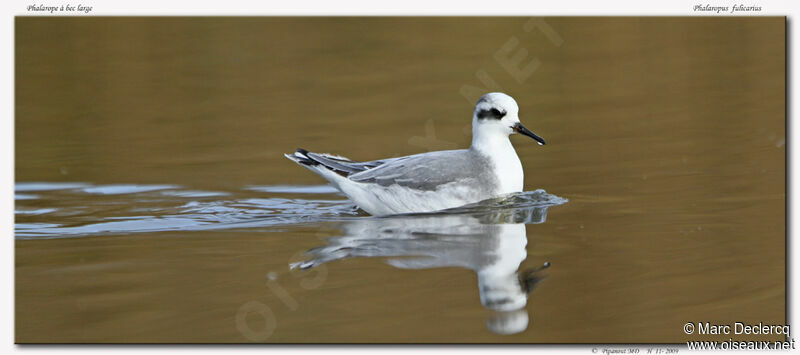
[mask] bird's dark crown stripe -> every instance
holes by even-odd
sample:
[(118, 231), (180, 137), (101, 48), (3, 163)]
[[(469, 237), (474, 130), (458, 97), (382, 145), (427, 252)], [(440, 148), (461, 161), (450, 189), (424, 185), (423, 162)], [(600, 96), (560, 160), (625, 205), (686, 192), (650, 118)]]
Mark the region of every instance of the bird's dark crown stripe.
[(479, 111), (477, 115), (478, 119), (485, 119), (489, 118), (498, 120), (503, 118), (506, 114), (506, 112), (505, 111), (501, 111), (496, 108), (493, 108), (489, 109), (484, 109)]

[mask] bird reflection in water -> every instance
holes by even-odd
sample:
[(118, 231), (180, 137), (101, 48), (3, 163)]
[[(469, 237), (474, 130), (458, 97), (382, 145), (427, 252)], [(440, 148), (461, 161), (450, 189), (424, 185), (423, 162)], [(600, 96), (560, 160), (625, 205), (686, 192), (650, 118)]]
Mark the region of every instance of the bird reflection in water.
[(526, 224), (539, 224), (545, 221), (548, 207), (564, 203), (565, 199), (539, 191), (525, 192), (502, 199), (487, 200), (476, 204), (438, 213), (377, 218), (361, 218), (346, 222), (342, 225), (343, 235), (327, 239), (328, 245), (309, 250), (310, 259), (291, 264), (291, 268), (307, 269), (335, 260), (358, 257), (387, 257), (386, 262), (395, 267), (405, 269), (423, 269), (447, 267), (463, 267), (475, 271), (478, 279), (478, 290), (482, 305), (492, 311), (486, 323), (489, 330), (501, 334), (515, 334), (527, 329), (529, 317), (526, 307), (528, 295), (543, 278), (541, 271), (550, 265), (546, 262), (538, 268), (520, 271), (520, 265), (526, 258)]

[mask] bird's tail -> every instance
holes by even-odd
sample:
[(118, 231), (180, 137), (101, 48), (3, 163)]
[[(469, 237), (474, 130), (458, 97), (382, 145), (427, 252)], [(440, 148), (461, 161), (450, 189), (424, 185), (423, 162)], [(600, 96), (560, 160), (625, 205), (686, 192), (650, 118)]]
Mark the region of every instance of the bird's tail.
[(296, 152), (292, 154), (284, 154), (284, 156), (293, 161), (301, 165), (308, 166), (315, 166), (320, 163), (316, 162), (308, 156), (308, 151), (299, 147)]
[(339, 156), (322, 153), (313, 153), (299, 147), (296, 152), (292, 154), (283, 154), (289, 159), (297, 163), (314, 171), (314, 170), (322, 172), (325, 171), (333, 172), (343, 177), (347, 177), (352, 173), (360, 171), (359, 170), (348, 165), (351, 163), (357, 163), (349, 159)]

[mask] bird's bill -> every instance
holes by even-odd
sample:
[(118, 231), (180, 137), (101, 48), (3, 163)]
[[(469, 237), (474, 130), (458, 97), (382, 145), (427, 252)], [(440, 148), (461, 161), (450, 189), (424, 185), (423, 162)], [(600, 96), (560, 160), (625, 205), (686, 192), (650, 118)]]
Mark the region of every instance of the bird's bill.
[(529, 130), (520, 123), (519, 122), (512, 126), (512, 129), (516, 132), (529, 137), (537, 141), (539, 145), (544, 145), (546, 144), (545, 140), (541, 137), (535, 134)]

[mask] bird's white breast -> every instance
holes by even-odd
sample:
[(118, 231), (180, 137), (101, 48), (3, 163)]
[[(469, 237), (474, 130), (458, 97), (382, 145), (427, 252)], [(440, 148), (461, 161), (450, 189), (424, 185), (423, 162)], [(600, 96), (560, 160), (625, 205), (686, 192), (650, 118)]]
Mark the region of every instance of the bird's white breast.
[(499, 193), (504, 194), (516, 192), (521, 192), (523, 188), (524, 173), (521, 163), (513, 148), (509, 153), (495, 158), (495, 163), (496, 167), (495, 171), (499, 184)]
[(489, 145), (483, 149), (480, 149), (481, 153), (487, 155), (494, 166), (494, 173), (497, 179), (498, 184), (497, 189), (497, 194), (504, 194), (517, 192), (521, 192), (523, 188), (523, 181), (524, 175), (522, 165), (510, 141), (506, 139), (493, 142), (495, 144)]

